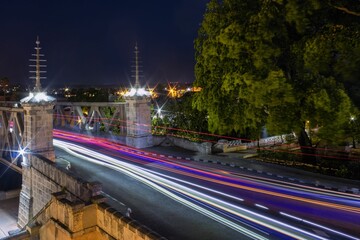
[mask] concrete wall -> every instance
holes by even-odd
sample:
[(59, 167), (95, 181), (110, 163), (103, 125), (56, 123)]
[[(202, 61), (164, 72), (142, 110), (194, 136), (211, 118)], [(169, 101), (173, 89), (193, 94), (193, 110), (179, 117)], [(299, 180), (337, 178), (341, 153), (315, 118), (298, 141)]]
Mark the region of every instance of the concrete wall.
[(169, 146), (176, 146), (189, 150), (201, 153), (202, 154), (211, 154), (212, 152), (212, 143), (207, 142), (201, 143), (199, 143), (193, 142), (183, 138), (179, 138), (171, 136), (153, 136), (153, 142), (156, 147), (156, 145)]
[(288, 139), (292, 140), (296, 139), (294, 135), (295, 134), (285, 134), (283, 135), (273, 136), (271, 137), (263, 138), (258, 141), (253, 141), (249, 143), (243, 143), (249, 148), (256, 148), (258, 145), (262, 147), (267, 146), (286, 143)]

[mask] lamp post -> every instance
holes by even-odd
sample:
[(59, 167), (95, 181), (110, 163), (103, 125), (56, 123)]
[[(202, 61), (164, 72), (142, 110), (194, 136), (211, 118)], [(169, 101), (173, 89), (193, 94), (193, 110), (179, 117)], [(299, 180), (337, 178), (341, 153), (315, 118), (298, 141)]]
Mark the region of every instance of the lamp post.
[(350, 119), (351, 124), (352, 128), (351, 127), (352, 134), (353, 148), (356, 148), (355, 133), (353, 132), (357, 130), (356, 127), (356, 120), (355, 116), (351, 116)]

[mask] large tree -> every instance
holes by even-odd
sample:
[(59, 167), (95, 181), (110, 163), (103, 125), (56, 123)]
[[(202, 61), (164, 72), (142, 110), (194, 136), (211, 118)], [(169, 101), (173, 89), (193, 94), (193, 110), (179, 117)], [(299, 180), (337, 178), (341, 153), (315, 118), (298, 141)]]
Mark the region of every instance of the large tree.
[(274, 134), (294, 131), (299, 137), (300, 144), (304, 146), (313, 145), (306, 128), (315, 129), (316, 138), (330, 142), (343, 140), (346, 125), (353, 110), (353, 105), (360, 106), (359, 93), (352, 89), (359, 89), (360, 65), (360, 0), (339, 1), (316, 0), (211, 0), (208, 5), (195, 42), (196, 58), (195, 72), (196, 76), (195, 85), (204, 89), (195, 96), (193, 104), (196, 108), (207, 111), (209, 116), (209, 131), (228, 135), (234, 131), (255, 138), (264, 124)]

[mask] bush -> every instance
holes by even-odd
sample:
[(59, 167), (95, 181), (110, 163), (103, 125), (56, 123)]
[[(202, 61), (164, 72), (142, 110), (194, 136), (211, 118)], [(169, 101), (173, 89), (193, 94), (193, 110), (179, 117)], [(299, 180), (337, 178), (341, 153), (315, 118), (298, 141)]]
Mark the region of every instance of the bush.
[(273, 159), (282, 160), (288, 162), (298, 162), (300, 159), (298, 155), (294, 153), (284, 152), (282, 152), (274, 150), (263, 150), (259, 149), (258, 152), (259, 156), (265, 158), (269, 159)]
[(346, 165), (341, 165), (335, 172), (335, 176), (339, 177), (343, 177), (344, 178), (349, 177), (349, 171), (348, 167), (344, 166)]

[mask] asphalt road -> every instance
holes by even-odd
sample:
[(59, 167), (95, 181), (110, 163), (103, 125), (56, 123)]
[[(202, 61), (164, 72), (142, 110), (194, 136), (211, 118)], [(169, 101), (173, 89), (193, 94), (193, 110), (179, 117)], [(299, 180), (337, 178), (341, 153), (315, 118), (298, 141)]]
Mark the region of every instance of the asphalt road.
[[(260, 215), (273, 219), (272, 222), (262, 217), (260, 221), (273, 224), (273, 220), (291, 224), (290, 226), (310, 232), (315, 240), (319, 237), (339, 239), (357, 239), (348, 234), (359, 235), (359, 230), (360, 218), (359, 199), (349, 195), (320, 190), (316, 190), (286, 183), (229, 172), (220, 171), (211, 167), (199, 168), (190, 168), (188, 163), (182, 165), (180, 160), (170, 164), (166, 159), (151, 159), (133, 154), (121, 153), (115, 148), (107, 148), (103, 145), (84, 142), (80, 144), (108, 156), (114, 156), (123, 161), (156, 172), (156, 177), (162, 174), (173, 184), (181, 184), (189, 188), (189, 192), (195, 190), (207, 195), (199, 197), (201, 201), (196, 201), (197, 194), (193, 193), (186, 196), (194, 203), (201, 204), (209, 210), (236, 222), (243, 227), (247, 226), (250, 230), (264, 236), (263, 231), (267, 232), (266, 238), (277, 239), (285, 238), (280, 233), (287, 230), (282, 230), (283, 225), (275, 224), (275, 230), (266, 230), (263, 223), (259, 225), (245, 220), (248, 216), (243, 212), (250, 211), (254, 213), (249, 217), (253, 219)], [(129, 206), (132, 210), (132, 217), (165, 237), (169, 239), (246, 239), (245, 236), (177, 202), (129, 176), (114, 170), (78, 159), (56, 148), (56, 154), (60, 165), (66, 166), (67, 161), (71, 162), (71, 170), (88, 181), (98, 181), (103, 183), (103, 191), (120, 202), (112, 201), (111, 204), (124, 211)], [(217, 206), (204, 204), (205, 201), (216, 202), (211, 199), (216, 197), (228, 205), (219, 202)], [(180, 196), (182, 187), (179, 186), (172, 191)], [(231, 207), (244, 217), (230, 214)], [(336, 233), (333, 229), (341, 229), (343, 234)], [(230, 204), (234, 206), (221, 210)], [(235, 196), (243, 200), (235, 199), (231, 196)], [(238, 210), (242, 207), (246, 210)]]
[(71, 162), (71, 171), (87, 181), (97, 181), (102, 183), (104, 192), (116, 200), (109, 199), (109, 203), (124, 213), (129, 206), (132, 210), (131, 217), (168, 239), (178, 240), (191, 239), (206, 239), (210, 240), (227, 239), (250, 239), (245, 236), (193, 210), (167, 197), (144, 184), (124, 174), (108, 168), (76, 158), (67, 153), (55, 147), (57, 162), (61, 166), (66, 167), (67, 161)]

